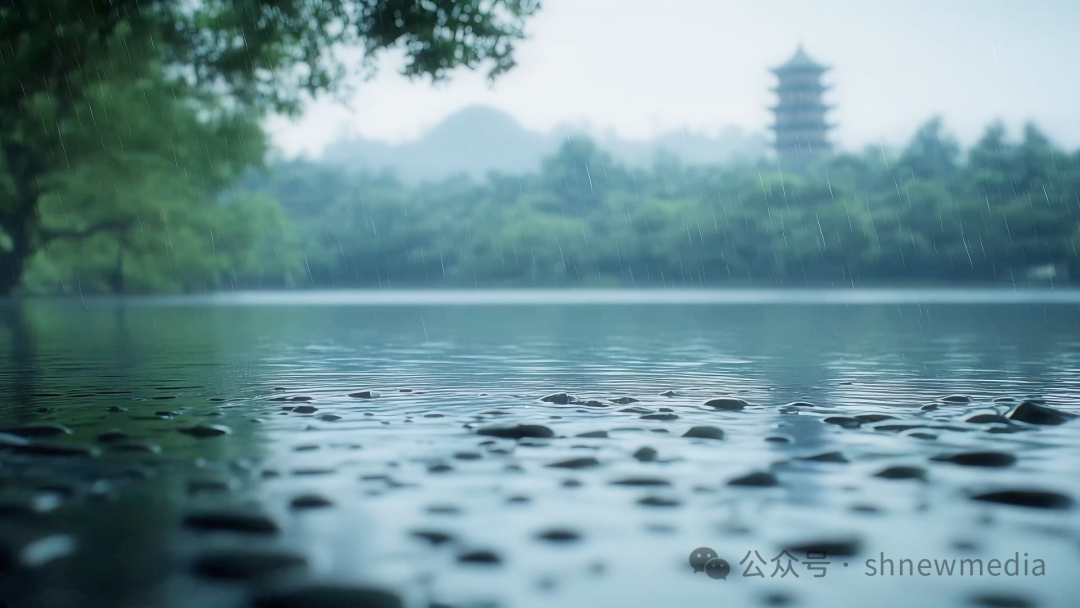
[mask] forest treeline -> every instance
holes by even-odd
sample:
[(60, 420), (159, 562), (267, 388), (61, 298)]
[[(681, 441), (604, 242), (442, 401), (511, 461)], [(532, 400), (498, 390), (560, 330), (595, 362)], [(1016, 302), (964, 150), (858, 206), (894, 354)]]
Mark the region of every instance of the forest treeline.
[[(306, 161), (283, 162), (226, 183), (191, 186), (162, 158), (139, 177), (139, 189), (123, 193), (140, 210), (131, 226), (48, 247), (34, 258), (25, 282), (30, 292), (192, 291), (257, 288), (475, 286), (640, 286), (974, 284), (1052, 279), (1060, 283), (1080, 274), (1080, 153), (1060, 150), (1032, 124), (1011, 138), (1002, 124), (992, 124), (972, 147), (964, 152), (938, 119), (931, 119), (894, 155), (876, 147), (857, 154), (838, 154), (820, 164), (799, 170), (781, 170), (774, 161), (722, 166), (684, 166), (675, 157), (659, 158), (651, 168), (625, 167), (587, 139), (569, 139), (532, 174), (490, 176), (480, 183), (465, 177), (407, 187), (391, 174), (350, 171)], [(199, 137), (208, 151), (184, 148), (195, 173), (221, 170), (211, 151), (243, 141), (243, 124), (223, 124)], [(215, 188), (215, 201), (193, 213), (171, 203), (183, 187)], [(99, 192), (103, 184), (119, 183), (102, 167), (71, 176), (71, 191)], [(89, 195), (70, 197), (64, 204), (91, 204)]]

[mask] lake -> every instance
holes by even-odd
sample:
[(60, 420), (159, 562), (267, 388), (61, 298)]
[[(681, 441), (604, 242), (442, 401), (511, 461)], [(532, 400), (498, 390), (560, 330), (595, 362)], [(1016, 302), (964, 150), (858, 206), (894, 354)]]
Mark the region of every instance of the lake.
[(11, 607), (472, 606), (1074, 606), (1080, 590), (1080, 419), (1080, 292), (1059, 290), (855, 290), (294, 292), (110, 299), (30, 300), (0, 304), (0, 601)]

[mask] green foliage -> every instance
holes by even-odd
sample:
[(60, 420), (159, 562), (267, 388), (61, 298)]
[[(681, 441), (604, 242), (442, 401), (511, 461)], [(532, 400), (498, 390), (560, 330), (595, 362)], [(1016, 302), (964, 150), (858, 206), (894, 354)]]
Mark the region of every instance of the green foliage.
[(835, 157), (802, 173), (780, 172), (768, 164), (715, 167), (684, 166), (671, 158), (662, 158), (649, 170), (627, 169), (586, 140), (570, 140), (530, 176), (491, 175), (483, 184), (460, 179), (408, 188), (387, 175), (350, 173), (304, 162), (285, 163), (251, 180), (243, 187), (281, 200), (307, 255), (313, 286), (494, 285), (720, 285), (724, 284), (841, 285), (893, 282), (967, 283), (1022, 280), (1032, 267), (1054, 264), (1060, 276), (1079, 271), (1076, 249), (1080, 227), (1080, 154), (1064, 154), (1031, 125), (1016, 143), (996, 124), (963, 160), (955, 141), (935, 118), (922, 127), (898, 158), (883, 158), (880, 149)]

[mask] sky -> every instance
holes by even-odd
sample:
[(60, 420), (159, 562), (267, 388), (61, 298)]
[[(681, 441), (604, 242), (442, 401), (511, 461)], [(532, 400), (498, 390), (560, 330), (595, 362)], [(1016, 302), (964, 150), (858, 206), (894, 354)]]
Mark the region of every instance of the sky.
[(595, 131), (612, 131), (625, 138), (644, 139), (669, 131), (715, 133), (732, 124), (753, 132), (766, 132), (776, 95), (768, 90), (777, 80), (768, 70), (789, 60), (800, 41), (811, 58), (832, 67), (823, 80), (833, 86), (825, 100), (837, 106), (828, 117), (838, 125), (832, 136), (840, 149), (857, 150), (869, 145), (902, 145), (922, 122), (938, 113), (965, 145), (975, 141), (990, 121), (1002, 118), (1014, 134), (1025, 121), (1034, 121), (1060, 146), (1080, 149), (1080, 0), (542, 0), (542, 9), (527, 25), (528, 39), (518, 44), (517, 68), (491, 84), (483, 73), (457, 71), (450, 82), (433, 86), (427, 81), (410, 81), (399, 75), (400, 56), (386, 55), (377, 78), (360, 84), (347, 100), (317, 99), (297, 121), (271, 117), (268, 127), (276, 146), (287, 156), (317, 157), (325, 145), (342, 137), (357, 136), (397, 143), (414, 140), (452, 113), (472, 105), (485, 105), (505, 111), (527, 128), (545, 132), (564, 124), (578, 124)]

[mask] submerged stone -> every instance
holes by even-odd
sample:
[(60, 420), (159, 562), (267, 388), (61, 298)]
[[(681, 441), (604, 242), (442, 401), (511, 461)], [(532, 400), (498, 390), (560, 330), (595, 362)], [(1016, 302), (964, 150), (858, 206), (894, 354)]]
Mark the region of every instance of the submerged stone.
[(921, 467), (901, 465), (888, 467), (880, 471), (873, 476), (886, 479), (914, 479), (925, 480), (927, 476), (927, 471)]
[(367, 399), (373, 399), (378, 398), (382, 395), (376, 391), (366, 390), (351, 393), (347, 395), (352, 398)]
[(554, 432), (549, 428), (545, 426), (532, 424), (525, 424), (505, 427), (490, 427), (482, 428), (477, 431), (478, 435), (511, 439), (534, 438), (549, 438), (554, 437)]
[(644, 415), (639, 418), (647, 420), (670, 421), (675, 420), (679, 418), (679, 416), (675, 414), (669, 413), (658, 413), (654, 414), (650, 414)]
[(547, 465), (549, 467), (569, 469), (573, 469), (590, 468), (600, 466), (601, 464), (596, 458), (590, 457), (582, 457), (561, 461)]
[(639, 461), (644, 462), (648, 462), (655, 461), (659, 453), (654, 449), (650, 447), (643, 447), (634, 452), (633, 457)]
[(318, 408), (308, 405), (303, 405), (295, 407), (292, 411), (295, 413), (300, 414), (311, 414), (317, 412)]
[(940, 462), (948, 462), (963, 466), (988, 467), (993, 467), (997, 468), (1010, 466), (1015, 463), (1017, 459), (1014, 455), (1002, 452), (986, 451), (980, 452), (969, 452), (950, 455), (941, 455), (932, 457), (930, 460)]
[(800, 554), (804, 555), (808, 552), (824, 553), (826, 558), (835, 557), (852, 557), (860, 554), (862, 542), (856, 538), (834, 538), (832, 539), (822, 539), (806, 542), (793, 543), (783, 547), (783, 549), (796, 556)]
[(648, 507), (673, 507), (680, 506), (682, 502), (677, 499), (657, 496), (650, 496), (639, 499), (637, 504)]
[(544, 396), (539, 401), (563, 405), (569, 404), (574, 398), (565, 393), (555, 393)]
[(801, 460), (818, 462), (841, 463), (849, 463), (848, 459), (839, 451), (831, 451), (810, 456), (800, 457), (797, 459)]
[(622, 397), (618, 398), (609, 400), (613, 403), (621, 405), (627, 405), (638, 402), (640, 401), (636, 399), (631, 397)]
[(987, 424), (998, 423), (1009, 424), (1010, 420), (1004, 416), (993, 414), (978, 414), (965, 419), (965, 422), (975, 424)]
[(229, 532), (247, 534), (272, 535), (280, 532), (279, 526), (268, 516), (256, 513), (222, 512), (203, 512), (189, 515), (183, 519), (183, 525), (189, 528), (200, 531)]
[(652, 477), (627, 477), (610, 482), (614, 485), (642, 487), (669, 486), (670, 482), (664, 479)]
[(608, 438), (608, 431), (592, 431), (590, 432), (583, 433), (576, 435), (576, 437), (583, 438)]
[(778, 480), (775, 475), (769, 472), (755, 472), (729, 480), (726, 485), (733, 486), (758, 487), (769, 487), (778, 485)]
[(971, 398), (967, 396), (963, 395), (951, 395), (940, 398), (939, 401), (947, 403), (971, 403)]
[(718, 440), (724, 439), (724, 433), (722, 429), (713, 426), (704, 425), (700, 426), (695, 426), (686, 431), (681, 437), (694, 438), (698, 438)]
[(191, 566), (194, 573), (207, 578), (227, 580), (253, 580), (273, 575), (277, 576), (288, 570), (306, 567), (307, 559), (300, 555), (283, 551), (243, 549), (245, 550), (222, 550), (205, 553), (196, 558)]
[(459, 554), (457, 560), (461, 563), (492, 565), (497, 565), (501, 563), (501, 559), (499, 555), (493, 551), (489, 550), (475, 550)]
[(880, 414), (866, 414), (862, 415), (857, 415), (853, 417), (861, 422), (868, 423), (874, 423), (896, 418), (895, 416)]
[(324, 421), (331, 422), (343, 419), (341, 416), (333, 414), (324, 414), (320, 416), (319, 415), (319, 419)]
[(386, 590), (370, 587), (333, 584), (308, 583), (300, 586), (281, 590), (264, 591), (254, 596), (251, 601), (252, 608), (404, 608), (405, 604), (397, 594)]
[(294, 510), (303, 510), (328, 507), (333, 506), (332, 501), (318, 494), (304, 494), (293, 498), (290, 502), (290, 508)]
[(664, 392), (660, 394), (660, 396), (669, 397), (673, 397), (677, 396), (677, 392), (669, 390)]
[(824, 423), (836, 425), (845, 428), (858, 428), (863, 422), (857, 419), (858, 418), (839, 416), (832, 416), (822, 419)]
[(750, 404), (742, 399), (730, 397), (718, 398), (707, 401), (704, 405), (716, 409), (728, 411), (737, 411), (746, 407)]
[(1073, 507), (1073, 501), (1070, 497), (1060, 493), (1042, 490), (1016, 489), (1018, 490), (1007, 490), (985, 493), (972, 496), (973, 500), (992, 503), (1043, 509), (1056, 509), (1063, 510)]
[(562, 528), (557, 528), (544, 531), (537, 535), (537, 539), (559, 543), (572, 542), (580, 539), (581, 535), (577, 532), (573, 530)]
[(1039, 425), (1058, 425), (1077, 417), (1076, 415), (1029, 401), (1025, 401), (1015, 408), (1008, 416), (1009, 419)]
[(224, 435), (231, 434), (232, 430), (223, 425), (207, 425), (199, 424), (194, 426), (178, 429), (178, 431), (187, 435), (200, 439), (216, 437)]

